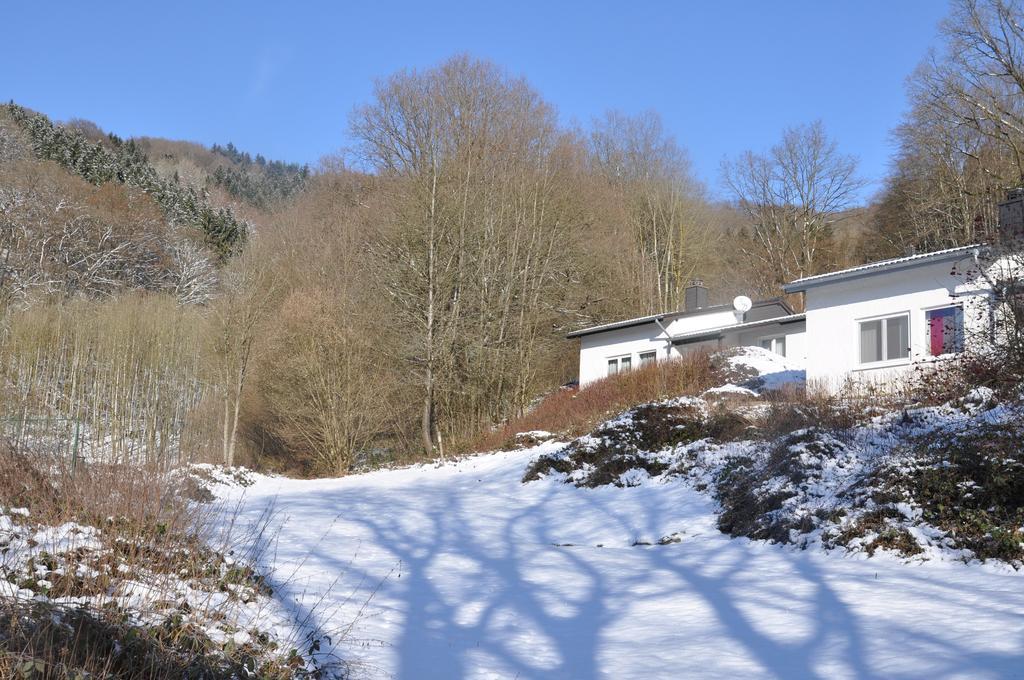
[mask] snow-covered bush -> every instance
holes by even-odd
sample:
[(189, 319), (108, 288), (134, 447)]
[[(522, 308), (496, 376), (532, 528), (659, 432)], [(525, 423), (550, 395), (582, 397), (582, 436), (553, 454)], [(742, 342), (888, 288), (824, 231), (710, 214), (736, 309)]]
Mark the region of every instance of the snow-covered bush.
[(958, 546), (969, 550), (980, 559), (993, 558), (1024, 564), (1024, 429), (1017, 420), (996, 423), (980, 422), (954, 432), (943, 432), (924, 437), (910, 447), (906, 454), (883, 464), (876, 473), (875, 480), (879, 495), (886, 495), (891, 502), (911, 503), (920, 508), (921, 519), (947, 533)]
[(531, 481), (545, 474), (564, 473), (567, 481), (580, 486), (592, 487), (613, 484), (621, 486), (631, 485), (637, 481), (635, 471), (641, 470), (651, 476), (660, 475), (668, 469), (673, 461), (671, 456), (661, 454), (682, 445), (698, 441), (731, 441), (742, 437), (751, 427), (750, 423), (735, 412), (712, 410), (701, 398), (684, 397), (676, 399), (642, 405), (604, 423), (592, 433), (576, 439), (556, 453), (540, 456), (527, 470), (523, 481)]
[(52, 456), (19, 452), (3, 446), (0, 450), (0, 650), (0, 677), (122, 677), (285, 678), (318, 676), (326, 670), (312, 661), (320, 636), (298, 625), (253, 566), (270, 540), (265, 522), (241, 532), (223, 529), (233, 524), (220, 507), (187, 501), (185, 480), (194, 479), (193, 486), (248, 483), (246, 474), (203, 466), (189, 473), (166, 473), (137, 465), (83, 464), (73, 470)]
[(800, 546), (861, 552), (871, 556), (880, 549), (908, 558), (997, 559), (1024, 566), (1024, 432), (1017, 422), (1024, 411), (1020, 398), (1005, 401), (988, 388), (975, 388), (942, 405), (909, 404), (890, 394), (886, 400), (852, 394), (833, 397), (783, 390), (738, 402), (720, 401), (721, 390), (710, 389), (703, 395), (637, 406), (560, 448), (538, 456), (527, 469), (523, 482), (551, 476), (579, 486), (631, 486), (682, 479), (714, 497), (720, 506), (718, 527), (727, 534)]

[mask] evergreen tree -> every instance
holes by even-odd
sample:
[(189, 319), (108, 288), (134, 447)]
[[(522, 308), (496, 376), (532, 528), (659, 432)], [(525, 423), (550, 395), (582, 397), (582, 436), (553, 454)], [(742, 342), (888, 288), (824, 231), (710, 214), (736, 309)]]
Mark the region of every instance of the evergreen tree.
[(160, 176), (133, 139), (124, 141), (115, 135), (108, 135), (108, 146), (89, 142), (80, 130), (52, 124), (47, 117), (11, 103), (6, 106), (11, 117), (30, 137), (36, 154), (39, 158), (54, 161), (92, 184), (99, 185), (112, 181), (137, 188), (154, 197), (172, 225), (198, 229), (203, 233), (208, 244), (223, 260), (238, 251), (244, 243), (249, 227), (247, 222), (235, 216), (230, 209), (216, 209), (209, 205), (205, 195), (200, 196), (194, 188), (181, 185), (177, 178), (165, 179)]

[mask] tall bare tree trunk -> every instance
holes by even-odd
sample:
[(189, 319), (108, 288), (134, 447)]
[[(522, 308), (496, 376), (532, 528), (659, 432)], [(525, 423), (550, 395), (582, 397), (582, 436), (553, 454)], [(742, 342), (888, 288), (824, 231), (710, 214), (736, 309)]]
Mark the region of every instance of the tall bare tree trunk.
[(434, 451), (435, 411), (434, 369), (435, 349), (435, 318), (436, 230), (437, 167), (435, 158), (432, 168), (428, 235), (427, 262), (427, 279), (426, 342), (426, 364), (424, 374), (424, 401), (421, 426), (421, 434), (425, 452), (429, 455)]

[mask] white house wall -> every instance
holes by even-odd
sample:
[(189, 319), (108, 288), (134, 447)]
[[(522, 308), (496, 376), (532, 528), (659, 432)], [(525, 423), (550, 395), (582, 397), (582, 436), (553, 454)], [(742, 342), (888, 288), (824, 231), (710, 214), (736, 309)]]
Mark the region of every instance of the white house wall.
[(785, 337), (786, 347), (786, 357), (801, 362), (806, 361), (807, 352), (806, 331), (806, 325), (802, 321), (783, 325), (772, 325), (727, 335), (724, 344), (728, 346), (760, 346), (762, 340), (779, 337)]
[[(639, 353), (656, 351), (659, 362), (674, 356), (680, 356), (679, 352), (671, 346), (661, 328), (656, 323), (646, 323), (640, 325), (581, 336), (579, 380), (581, 386), (607, 376), (607, 363), (609, 359), (630, 356), (633, 368), (639, 365)], [(725, 311), (679, 317), (663, 324), (671, 335), (713, 328), (736, 323), (736, 314), (731, 309)], [(691, 348), (684, 347), (683, 352)]]
[[(803, 360), (806, 353), (804, 323), (753, 329), (746, 332), (729, 334), (721, 340), (708, 340), (689, 343), (673, 347), (660, 327), (653, 322), (635, 326), (581, 336), (579, 381), (582, 386), (607, 376), (608, 360), (626, 356), (630, 357), (632, 368), (639, 366), (639, 354), (655, 350), (658, 361), (680, 356), (698, 349), (714, 351), (720, 348), (742, 345), (758, 345), (762, 338), (786, 335), (787, 356)], [(663, 324), (671, 336), (736, 324), (740, 320), (734, 311), (726, 310), (698, 315), (683, 316)]]
[[(925, 311), (958, 303), (964, 305), (964, 320), (967, 336), (982, 332), (987, 323), (985, 298), (977, 296), (977, 287), (966, 285), (961, 277), (952, 275), (953, 263), (946, 261), (844, 281), (839, 281), (810, 288), (805, 293), (807, 339), (807, 377), (809, 382), (834, 390), (839, 388), (849, 379), (861, 383), (889, 381), (907, 374), (916, 362), (931, 361)], [(910, 358), (866, 365), (860, 364), (859, 322), (876, 318), (900, 314), (909, 313)]]
[(581, 386), (607, 376), (607, 363), (609, 359), (630, 356), (634, 366), (638, 365), (640, 352), (656, 351), (659, 361), (668, 358), (669, 345), (660, 328), (654, 322), (636, 326), (581, 336), (579, 380)]

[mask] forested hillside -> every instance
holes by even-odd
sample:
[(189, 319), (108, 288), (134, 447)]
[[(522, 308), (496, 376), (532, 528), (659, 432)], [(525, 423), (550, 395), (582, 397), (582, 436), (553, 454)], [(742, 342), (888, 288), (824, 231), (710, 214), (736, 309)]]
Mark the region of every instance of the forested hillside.
[[(916, 249), (965, 244), (989, 234), (1003, 190), (1019, 182), (1020, 113), (1003, 98), (1021, 96), (1015, 55), (1022, 43), (1012, 17), (964, 3), (944, 26), (945, 46), (910, 82), (912, 109), (896, 134), (900, 152), (880, 195), (865, 201), (856, 157), (842, 153), (821, 122), (795, 122), (774, 145), (729, 159), (723, 166), (721, 198), (694, 176), (683, 145), (664, 129), (657, 114), (608, 113), (584, 127), (561, 125), (555, 110), (529, 83), (488, 62), (458, 55), (430, 69), (400, 71), (378, 81), (369, 99), (353, 108), (348, 123), (355, 147), (312, 168), (224, 146), (152, 138), (122, 139), (84, 120), (59, 124), (13, 103), (0, 109), (0, 226), (2, 230), (5, 402), (21, 437), (42, 419), (79, 430), (77, 448), (110, 448), (112, 427), (126, 452), (159, 440), (167, 456), (200, 456), (318, 474), (338, 474), (357, 466), (459, 451), (497, 424), (522, 414), (536, 399), (575, 377), (575, 349), (563, 333), (586, 324), (677, 308), (691, 279), (703, 279), (718, 302), (738, 294), (775, 295), (786, 280)], [(101, 371), (89, 358), (105, 354), (117, 357), (121, 368)]]

